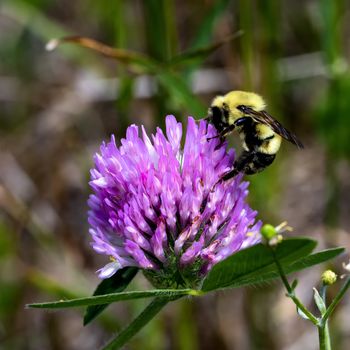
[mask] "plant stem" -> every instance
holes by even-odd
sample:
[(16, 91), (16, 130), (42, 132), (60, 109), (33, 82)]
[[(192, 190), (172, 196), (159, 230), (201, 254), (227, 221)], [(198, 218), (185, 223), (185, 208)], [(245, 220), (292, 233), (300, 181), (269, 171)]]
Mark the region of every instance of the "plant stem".
[(347, 290), (350, 286), (350, 278), (349, 276), (339, 292), (333, 300), (331, 304), (330, 304), (322, 318), (321, 323), (325, 323), (338, 304), (344, 295)]
[(328, 324), (324, 325), (320, 325), (318, 326), (319, 344), (319, 350), (331, 350), (330, 336), (329, 333)]
[(329, 327), (328, 320), (325, 325), (325, 332), (324, 330), (325, 340), (326, 350), (331, 350), (331, 345), (330, 336)]
[[(319, 341), (320, 349), (332, 350), (331, 349), (331, 345), (328, 320), (327, 322), (326, 320), (323, 325), (321, 320), (319, 327), (318, 325), (319, 337)], [(321, 296), (324, 302), (325, 307), (326, 305), (326, 297), (327, 285), (323, 284), (321, 288)], [(322, 317), (326, 311), (322, 311)]]
[(324, 327), (318, 326), (319, 343), (319, 350), (326, 350), (325, 337), (325, 331)]
[(105, 350), (111, 350), (120, 349), (124, 345), (138, 332), (150, 321), (156, 316), (167, 303), (176, 299), (163, 298), (157, 297), (124, 329), (102, 349)]
[(326, 304), (326, 299), (327, 285), (322, 284), (320, 292), (321, 298), (323, 299), (325, 306)]
[(303, 312), (314, 325), (318, 326), (319, 322), (319, 321), (302, 303), (296, 296), (294, 291), (290, 285), (281, 265), (276, 255), (275, 251), (273, 247), (270, 247), (273, 257), (273, 258), (278, 270), (283, 283), (288, 293), (288, 297), (290, 297), (293, 301), (297, 307), (299, 309)]

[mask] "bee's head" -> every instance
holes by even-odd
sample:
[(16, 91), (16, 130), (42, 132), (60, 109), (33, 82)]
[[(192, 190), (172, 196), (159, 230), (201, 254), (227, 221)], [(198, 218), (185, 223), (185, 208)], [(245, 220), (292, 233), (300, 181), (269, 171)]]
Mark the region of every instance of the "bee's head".
[(230, 125), (240, 118), (247, 114), (246, 111), (247, 107), (252, 109), (256, 111), (263, 111), (266, 105), (263, 99), (260, 95), (251, 92), (237, 91), (232, 91), (223, 96), (218, 96), (214, 99), (208, 112), (208, 118), (211, 123), (219, 130), (226, 126)]
[(224, 96), (216, 96), (208, 110), (208, 114), (207, 118), (211, 124), (213, 124), (218, 131), (220, 131), (226, 127), (228, 122), (228, 117), (229, 115), (224, 102)]

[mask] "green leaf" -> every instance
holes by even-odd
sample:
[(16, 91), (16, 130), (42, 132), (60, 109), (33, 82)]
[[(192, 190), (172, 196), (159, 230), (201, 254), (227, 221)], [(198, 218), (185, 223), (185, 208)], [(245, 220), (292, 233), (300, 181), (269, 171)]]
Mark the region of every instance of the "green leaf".
[[(279, 255), (277, 255), (281, 263), (285, 273), (287, 274), (299, 271), (306, 268), (322, 263), (335, 257), (344, 252), (344, 248), (333, 248), (309, 255), (311, 251), (307, 252), (306, 245), (300, 251), (301, 254), (304, 249), (305, 253), (304, 255), (297, 254), (293, 256), (289, 254), (284, 259)], [(222, 286), (220, 285), (217, 287), (210, 285), (213, 281), (207, 280), (211, 273), (210, 272), (203, 284), (202, 291), (206, 292), (217, 289), (242, 287), (242, 286), (262, 283), (272, 279), (278, 278), (279, 274), (276, 266), (273, 261), (272, 264), (267, 264), (266, 266), (259, 268), (255, 271), (246, 273), (242, 273), (234, 278), (234, 275), (230, 282)], [(294, 243), (290, 246), (289, 242), (285, 248), (286, 250), (289, 245), (291, 248)], [(226, 266), (229, 271), (233, 267)], [(238, 253), (224, 261), (224, 262), (238, 254)], [(246, 260), (245, 264), (250, 265)], [(237, 260), (232, 263), (236, 264)], [(292, 240), (288, 239), (284, 242)], [(247, 250), (253, 248), (253, 247), (246, 249)], [(221, 265), (220, 263), (215, 266)], [(211, 270), (212, 272), (215, 267)]]
[(124, 329), (101, 350), (112, 350), (120, 349), (124, 345), (137, 333), (153, 319), (161, 310), (169, 302), (177, 299), (180, 297), (176, 297), (172, 298), (156, 298), (143, 310), (139, 316), (138, 316)]
[[(344, 248), (332, 248), (334, 249), (325, 250), (314, 254), (308, 255), (296, 261), (291, 264), (282, 264), (283, 269), (286, 274), (293, 273), (318, 264), (322, 263), (331, 259), (344, 252)], [(254, 284), (277, 278), (280, 276), (276, 267), (262, 269), (261, 274), (258, 278), (253, 281), (251, 279), (245, 280), (237, 280), (238, 286), (250, 284)]]
[[(256, 245), (240, 251), (214, 266), (203, 283), (202, 290), (206, 292), (212, 290), (239, 286), (241, 281), (250, 280), (252, 284), (256, 280), (261, 280), (262, 273), (277, 271), (270, 248), (260, 243)], [(316, 241), (306, 238), (290, 238), (283, 241), (277, 246), (276, 255), (282, 264), (290, 264), (310, 254), (316, 245)]]
[(84, 306), (95, 305), (108, 304), (119, 301), (154, 297), (160, 297), (169, 299), (184, 295), (198, 295), (198, 291), (189, 289), (163, 289), (161, 290), (135, 291), (117, 293), (113, 293), (104, 295), (73, 299), (69, 300), (63, 300), (51, 302), (39, 303), (27, 304), (26, 307), (31, 308), (46, 308), (50, 309), (63, 308)]
[[(102, 281), (98, 286), (93, 294), (94, 296), (101, 295), (109, 294), (113, 292), (122, 292), (129, 284), (138, 272), (138, 268), (134, 267), (127, 267), (118, 271), (111, 277)], [(109, 304), (103, 304), (97, 305), (88, 306), (84, 316), (83, 324), (86, 325), (98, 316)]]
[(176, 56), (167, 63), (167, 65), (172, 67), (181, 65), (184, 66), (195, 63), (199, 63), (206, 59), (209, 55), (215, 51), (223, 45), (230, 42), (238, 37), (243, 34), (242, 30), (229, 36), (224, 39), (209, 45), (194, 49), (188, 51), (183, 53)]
[(286, 273), (290, 273), (294, 272), (310, 267), (324, 262), (336, 257), (345, 251), (345, 248), (341, 247), (337, 247), (339, 248), (333, 248), (325, 250), (306, 256), (303, 258), (293, 263), (288, 266), (283, 266), (284, 270)]
[[(329, 260), (335, 257), (344, 252), (344, 248), (332, 248), (334, 249), (325, 250), (314, 254), (308, 255), (296, 261), (291, 264), (282, 264), (283, 269), (286, 274), (293, 273), (324, 262)], [(261, 270), (261, 275), (256, 278), (252, 279), (251, 278), (245, 279), (240, 279), (236, 281), (234, 287), (238, 287), (244, 285), (256, 284), (280, 277), (276, 266), (271, 267)]]

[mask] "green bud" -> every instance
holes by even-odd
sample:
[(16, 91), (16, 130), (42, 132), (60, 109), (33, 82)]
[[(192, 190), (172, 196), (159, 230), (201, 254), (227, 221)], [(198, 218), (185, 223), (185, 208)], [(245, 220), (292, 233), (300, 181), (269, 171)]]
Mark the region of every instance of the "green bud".
[(331, 270), (327, 270), (322, 274), (321, 278), (324, 285), (331, 285), (335, 283), (337, 279), (337, 275)]
[(275, 227), (270, 224), (265, 224), (261, 229), (261, 233), (263, 237), (264, 237), (266, 241), (269, 241), (277, 235), (277, 231), (276, 231)]

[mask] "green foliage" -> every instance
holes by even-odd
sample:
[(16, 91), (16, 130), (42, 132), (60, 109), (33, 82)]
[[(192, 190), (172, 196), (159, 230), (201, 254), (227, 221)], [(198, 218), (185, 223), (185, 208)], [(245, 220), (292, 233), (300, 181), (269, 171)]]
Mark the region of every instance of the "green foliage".
[[(203, 283), (202, 290), (206, 292), (212, 290), (235, 287), (263, 282), (272, 278), (278, 277), (278, 272), (269, 248), (261, 243), (252, 247), (242, 250), (223, 261), (215, 265), (206, 278)], [(308, 256), (316, 246), (316, 241), (306, 238), (291, 238), (282, 241), (277, 247), (276, 254), (282, 265), (287, 273), (294, 272), (319, 263), (333, 257), (330, 252), (331, 257), (327, 255)], [(336, 254), (337, 255), (341, 253), (343, 249), (339, 249)]]
[[(186, 295), (192, 295), (196, 296), (204, 293), (221, 289), (239, 287), (244, 285), (261, 283), (279, 276), (278, 271), (269, 247), (259, 244), (240, 251), (214, 266), (204, 281), (201, 290), (181, 289), (160, 289), (145, 291), (136, 291), (112, 293), (83, 298), (61, 301), (42, 303), (29, 304), (28, 307), (33, 308), (61, 308), (96, 305), (103, 305), (119, 301), (143, 298), (156, 297), (168, 298), (179, 297)], [(316, 241), (306, 238), (291, 238), (283, 241), (277, 246), (276, 255), (284, 269), (286, 273), (295, 272), (328, 260), (338, 255), (345, 250), (341, 248), (332, 249), (310, 255), (316, 245)], [(108, 290), (107, 286), (102, 286)], [(128, 283), (127, 279), (124, 283)]]
[[(349, 25), (345, 15), (350, 5), (344, 0), (321, 0), (309, 6), (308, 2), (289, 2), (241, 0), (196, 1), (179, 3), (172, 0), (133, 2), (103, 0), (83, 2), (54, 2), (47, 0), (3, 0), (0, 5), (1, 19), (0, 76), (2, 111), (0, 125), (1, 153), (10, 153), (23, 173), (34, 185), (35, 195), (26, 194), (19, 197), (18, 206), (2, 196), (1, 207), (0, 248), (1, 269), (0, 288), (0, 314), (10, 321), (2, 323), (9, 346), (3, 345), (4, 349), (17, 348), (11, 341), (23, 338), (19, 344), (34, 348), (41, 348), (35, 343), (26, 344), (26, 334), (40, 334), (42, 339), (60, 337), (59, 330), (45, 322), (32, 324), (30, 311), (22, 318), (21, 304), (36, 292), (55, 298), (76, 298), (89, 292), (82, 285), (90, 285), (79, 264), (60, 270), (54, 262), (58, 253), (65, 265), (67, 261), (81, 262), (90, 268), (97, 263), (91, 260), (87, 265), (88, 248), (76, 245), (87, 239), (79, 234), (86, 232), (85, 205), (75, 201), (77, 197), (87, 197), (87, 189), (75, 187), (57, 171), (56, 164), (73, 164), (77, 154), (84, 159), (85, 168), (77, 166), (73, 174), (87, 173), (90, 152), (109, 132), (122, 132), (128, 124), (141, 121), (150, 128), (163, 123), (165, 113), (177, 113), (177, 117), (188, 112), (198, 119), (204, 115), (211, 96), (234, 88), (255, 90), (266, 98), (271, 113), (304, 140), (307, 147), (304, 154), (313, 154), (321, 159), (326, 149), (326, 178), (324, 191), (329, 200), (320, 214), (337, 229), (339, 213), (347, 213), (346, 200), (339, 174), (347, 178), (346, 165), (339, 167), (338, 159), (350, 156), (350, 106), (349, 43), (347, 39)], [(294, 148), (283, 142), (282, 150), (273, 165), (261, 174), (250, 177), (250, 201), (263, 219), (281, 220), (285, 183), (300, 186), (298, 176), (291, 181), (289, 172), (281, 172), (279, 166), (283, 158), (288, 170), (296, 164), (287, 153)], [(105, 82), (111, 77), (118, 77), (120, 85), (115, 101), (96, 100), (86, 101), (88, 113), (82, 109), (78, 98), (68, 109), (62, 91), (72, 96), (75, 92), (75, 83), (82, 73), (98, 74)], [(50, 39), (73, 34), (87, 35), (131, 54), (122, 64), (114, 65), (99, 56), (72, 45), (64, 45), (54, 54), (45, 53), (45, 43)], [(203, 68), (221, 69), (229, 78), (229, 83), (202, 96), (193, 95), (190, 73)], [(342, 250), (338, 248), (311, 254), (294, 261), (282, 264), (287, 274), (338, 256)], [(280, 72), (286, 60), (310, 55), (322, 55), (324, 72), (313, 74), (319, 66), (296, 64), (292, 67), (298, 77), (285, 81)], [(151, 74), (157, 85), (154, 98), (134, 99), (137, 79), (140, 74)], [(48, 197), (59, 218), (59, 223), (49, 232), (42, 228), (36, 209), (45, 204)], [(277, 277), (275, 266), (261, 267), (262, 276), (244, 275), (231, 281), (229, 288), (252, 283), (264, 282)], [(72, 125), (60, 118), (47, 141), (39, 131), (51, 123), (56, 106), (61, 106)], [(228, 33), (234, 33), (241, 30), (245, 33), (236, 42), (230, 43), (208, 60)], [(38, 149), (44, 148), (49, 158), (54, 160), (46, 171), (46, 161)], [(17, 192), (1, 182), (1, 195), (8, 191), (17, 198)], [(78, 273), (80, 281), (67, 287), (56, 274), (74, 282)], [(325, 240), (329, 246), (337, 244), (336, 235), (329, 235)], [(254, 325), (245, 320), (249, 336), (254, 336)], [(113, 327), (99, 324), (105, 330), (115, 330), (116, 315), (113, 315)], [(140, 336), (138, 346), (149, 339), (149, 332)], [(72, 231), (66, 213), (75, 217)], [(313, 163), (296, 171), (308, 173)], [(22, 322), (20, 333), (14, 319), (20, 317)], [(53, 313), (53, 320), (70, 315)], [(93, 305), (88, 310), (102, 310), (102, 305)], [(262, 294), (260, 289), (251, 289), (250, 302), (255, 292)], [(264, 333), (264, 339), (273, 338), (273, 334)], [(322, 180), (323, 174), (316, 171), (315, 176)], [(320, 141), (314, 142), (315, 133), (320, 135)], [(247, 312), (255, 312), (251, 302)], [(44, 260), (46, 274), (41, 273)], [(1, 169), (8, 169), (3, 161)], [(178, 321), (173, 327), (179, 329)], [(316, 116), (311, 122), (310, 115)]]
[[(202, 290), (207, 291), (213, 290), (219, 288), (227, 288), (239, 285), (254, 283), (255, 280), (264, 281), (264, 273), (268, 273), (276, 269), (274, 261), (269, 248), (263, 244), (259, 244), (252, 247), (242, 250), (223, 261), (215, 265), (208, 275), (203, 284)], [(310, 239), (298, 238), (284, 240), (277, 248), (276, 253), (282, 264), (284, 265), (292, 263), (311, 253), (316, 246), (316, 242)]]
[(152, 74), (161, 86), (163, 101), (165, 97), (164, 92), (167, 92), (167, 100), (171, 101), (185, 109), (191, 110), (191, 114), (200, 117), (204, 117), (207, 109), (193, 94), (187, 82), (181, 78), (179, 73), (173, 70), (179, 66), (183, 66), (183, 68), (196, 61), (202, 60), (223, 45), (231, 41), (242, 33), (239, 32), (213, 44), (212, 44), (190, 50), (182, 54), (176, 55), (173, 58), (169, 59), (159, 53), (152, 57), (130, 50), (110, 47), (93, 39), (75, 36), (55, 39), (48, 45), (54, 47), (62, 43), (74, 43), (93, 50), (108, 57), (116, 60), (124, 65), (135, 74)]
[[(278, 267), (282, 267), (285, 273), (291, 273), (331, 259), (343, 252), (342, 248), (328, 250), (314, 254), (310, 254), (316, 246), (316, 241), (306, 238), (293, 238), (282, 241), (276, 248), (275, 252), (271, 255), (271, 247), (259, 244), (240, 251), (232, 256), (214, 266), (204, 281), (201, 290), (181, 289), (166, 289), (143, 291), (137, 291), (102, 294), (115, 289), (123, 290), (138, 271), (129, 271), (125, 270), (113, 280), (107, 280), (101, 283), (92, 297), (45, 303), (28, 304), (27, 307), (38, 308), (47, 308), (51, 309), (84, 306), (89, 306), (84, 320), (85, 324), (89, 322), (99, 314), (109, 303), (120, 301), (143, 298), (154, 298), (152, 302), (123, 330), (104, 347), (104, 350), (119, 349), (139, 331), (169, 302), (180, 298), (186, 295), (199, 296), (208, 292), (228, 288), (238, 287), (244, 285), (261, 283), (280, 276)], [(275, 259), (280, 262), (277, 266)]]

